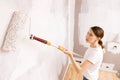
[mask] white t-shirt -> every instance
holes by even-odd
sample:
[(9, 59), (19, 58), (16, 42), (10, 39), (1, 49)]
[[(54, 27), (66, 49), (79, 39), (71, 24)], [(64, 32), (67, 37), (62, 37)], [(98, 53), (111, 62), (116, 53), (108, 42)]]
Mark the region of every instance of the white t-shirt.
[(94, 64), (91, 66), (83, 72), (83, 74), (87, 79), (92, 80), (98, 80), (99, 74), (99, 69), (101, 65), (103, 58), (103, 49), (101, 47), (93, 48), (89, 47), (86, 52), (84, 56), (84, 59), (87, 60), (88, 60)]

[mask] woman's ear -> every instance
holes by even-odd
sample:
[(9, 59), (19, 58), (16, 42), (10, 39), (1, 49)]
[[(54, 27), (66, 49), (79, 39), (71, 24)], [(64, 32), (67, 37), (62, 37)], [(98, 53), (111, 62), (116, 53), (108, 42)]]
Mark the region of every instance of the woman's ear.
[(98, 42), (101, 38), (99, 37), (97, 37)]
[(100, 38), (99, 36), (97, 39), (98, 41), (102, 39)]

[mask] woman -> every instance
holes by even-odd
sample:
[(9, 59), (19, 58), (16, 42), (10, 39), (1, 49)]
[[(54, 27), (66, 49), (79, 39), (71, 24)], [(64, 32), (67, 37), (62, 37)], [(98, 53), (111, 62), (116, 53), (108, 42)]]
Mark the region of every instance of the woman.
[(104, 34), (104, 33), (103, 29), (97, 26), (92, 26), (94, 27), (91, 27), (87, 33), (86, 38), (86, 43), (87, 41), (90, 45), (90, 46), (87, 50), (84, 56), (85, 61), (80, 65), (77, 64), (71, 52), (66, 49), (63, 50), (64, 53), (68, 55), (74, 67), (78, 73), (82, 71), (83, 75), (83, 80), (98, 80), (99, 74), (99, 69), (103, 59), (103, 49), (104, 47), (101, 39), (103, 38)]

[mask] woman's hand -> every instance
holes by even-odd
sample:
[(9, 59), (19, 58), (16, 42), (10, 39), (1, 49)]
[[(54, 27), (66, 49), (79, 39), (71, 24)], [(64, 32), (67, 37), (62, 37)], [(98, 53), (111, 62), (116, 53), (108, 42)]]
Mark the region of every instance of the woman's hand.
[(69, 50), (66, 49), (62, 46), (58, 46), (59, 51), (60, 50), (69, 56), (73, 55), (72, 54)]
[(73, 55), (72, 54), (69, 50), (65, 49), (64, 50), (63, 52), (69, 56)]

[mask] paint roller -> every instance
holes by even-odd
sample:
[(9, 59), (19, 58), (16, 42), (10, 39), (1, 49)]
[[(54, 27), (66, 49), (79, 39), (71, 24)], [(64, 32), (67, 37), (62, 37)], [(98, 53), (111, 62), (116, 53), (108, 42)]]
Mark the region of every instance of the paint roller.
[[(52, 46), (62, 51), (66, 50), (65, 49), (64, 47), (60, 45), (56, 46), (54, 45), (50, 42), (44, 39), (38, 37), (31, 34), (30, 37), (30, 39), (35, 40), (47, 45)], [(73, 56), (74, 55), (78, 57), (84, 57), (78, 54), (73, 52)]]
[(56, 46), (54, 45), (50, 42), (44, 39), (38, 37), (31, 34), (30, 37), (30, 39), (35, 40), (47, 45), (52, 46), (62, 51), (64, 51), (65, 48), (64, 47), (59, 45), (60, 46)]

